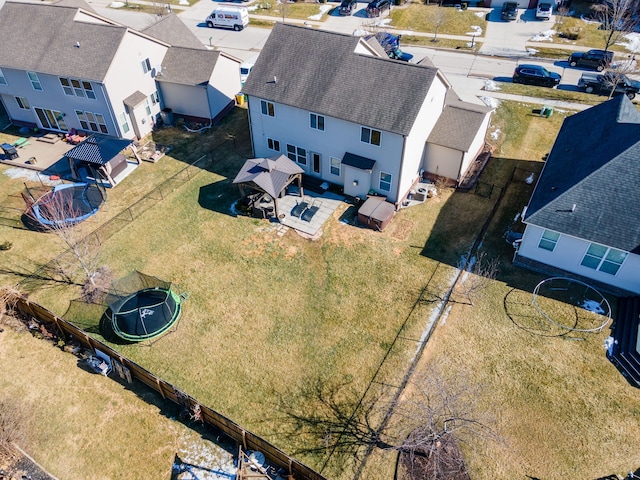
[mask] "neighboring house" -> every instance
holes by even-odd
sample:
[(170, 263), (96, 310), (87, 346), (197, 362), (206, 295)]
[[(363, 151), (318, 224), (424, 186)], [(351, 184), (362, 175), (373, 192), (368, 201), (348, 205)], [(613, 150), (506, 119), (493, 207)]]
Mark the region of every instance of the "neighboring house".
[(625, 95), (613, 99), (566, 118), (549, 155), (523, 217), (526, 228), (513, 263), (544, 272), (560, 269), (612, 287), (640, 294), (640, 113)]
[[(383, 195), (399, 206), (419, 179), (422, 172), (448, 176), (457, 183), (469, 164), (482, 150), (491, 109), (463, 102), (451, 93), (451, 85), (436, 67), (390, 60), (381, 48), (360, 37), (277, 23), (272, 31), (243, 89), (248, 98), (250, 130), (255, 157), (269, 157), (282, 152), (300, 165), (306, 174), (343, 186), (345, 195), (363, 198), (372, 191)], [(465, 137), (461, 142), (445, 140), (446, 135)], [(465, 115), (459, 115), (460, 108), (475, 118), (469, 123)]]
[[(168, 108), (180, 114), (206, 120), (215, 119), (234, 103), (234, 94), (240, 90), (239, 61), (219, 52), (207, 50), (175, 15), (164, 17), (157, 23), (140, 32), (99, 15), (83, 2), (66, 0), (54, 5), (6, 2), (0, 10), (0, 27), (3, 37), (0, 47), (0, 99), (13, 123), (32, 125), (47, 130), (68, 132), (72, 129), (103, 134), (124, 139), (142, 138), (152, 130), (162, 110)], [(174, 68), (184, 70), (184, 62), (175, 59), (180, 55), (200, 62), (185, 72), (173, 72)], [(233, 64), (235, 75), (229, 74), (229, 63)], [(161, 72), (166, 81), (159, 78)]]

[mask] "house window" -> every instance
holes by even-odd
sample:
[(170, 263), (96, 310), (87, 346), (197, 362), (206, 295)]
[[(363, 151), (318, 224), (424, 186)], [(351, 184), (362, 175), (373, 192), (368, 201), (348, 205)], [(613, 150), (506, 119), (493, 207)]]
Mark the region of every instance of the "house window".
[(91, 83), (87, 81), (82, 81), (80, 80), (62, 77), (59, 77), (59, 80), (65, 94), (71, 96), (75, 96), (83, 98), (86, 97), (92, 99), (96, 99), (95, 94)]
[(84, 112), (79, 110), (76, 110), (75, 112), (81, 126), (84, 130), (88, 130), (89, 129), (87, 120), (86, 116)]
[(391, 189), (392, 175), (388, 173), (382, 172), (380, 172), (380, 177), (379, 188), (382, 190), (386, 191), (390, 191)]
[(1, 69), (0, 70), (0, 85), (7, 85), (7, 82), (5, 77)]
[(302, 165), (307, 165), (307, 154), (305, 149), (303, 148), (287, 144), (287, 156), (292, 160)]
[(381, 132), (376, 130), (365, 127), (361, 127), (361, 142), (368, 143), (373, 145), (380, 146), (381, 144)]
[(606, 247), (598, 244), (591, 243), (582, 260), (581, 265), (589, 268), (613, 275), (615, 276), (628, 254), (626, 252), (611, 248)]
[(549, 230), (545, 230), (540, 240), (538, 247), (549, 251), (553, 252), (555, 248), (559, 238), (560, 234)]
[(145, 108), (147, 115), (151, 115), (151, 109), (150, 104), (148, 99), (145, 99)]
[(124, 134), (125, 133), (126, 134), (130, 129), (125, 113), (123, 111), (118, 117), (119, 123)]
[(34, 72), (27, 72), (28, 77), (31, 83), (34, 90), (40, 91), (44, 90), (39, 80), (38, 75)]
[(105, 120), (103, 115), (96, 113), (95, 116), (98, 128), (101, 133), (107, 134), (109, 132), (108, 131)]
[(157, 91), (154, 91), (150, 96), (152, 105), (155, 105), (159, 103), (159, 96)]
[(267, 140), (268, 147), (271, 151), (272, 150), (280, 152), (280, 145), (279, 141), (269, 138)]
[(275, 108), (273, 103), (263, 100), (261, 100), (261, 110), (263, 115), (267, 115), (273, 117), (275, 116)]
[(28, 103), (27, 99), (23, 97), (15, 97), (17, 103), (19, 107), (19, 108), (23, 109), (28, 110), (30, 109), (30, 105)]
[(144, 74), (148, 73), (151, 69), (150, 61), (148, 57), (141, 62), (142, 64), (143, 72)]
[(312, 113), (310, 113), (310, 126), (312, 129), (316, 129), (322, 131), (326, 130), (325, 129), (325, 117), (323, 116)]
[(341, 174), (341, 160), (338, 158), (334, 157), (330, 157), (330, 170), (331, 174), (338, 176)]

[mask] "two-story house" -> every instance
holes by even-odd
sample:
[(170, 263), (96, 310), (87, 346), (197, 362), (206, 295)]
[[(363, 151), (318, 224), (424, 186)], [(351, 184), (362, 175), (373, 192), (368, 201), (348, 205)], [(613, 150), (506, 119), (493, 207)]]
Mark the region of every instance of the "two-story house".
[[(175, 113), (211, 120), (223, 113), (234, 104), (234, 96), (240, 89), (239, 60), (219, 52), (206, 50), (180, 20), (171, 15), (145, 30), (156, 35), (138, 31), (96, 14), (90, 7), (20, 3), (8, 1), (0, 10), (0, 28), (3, 38), (0, 44), (0, 100), (12, 121), (54, 131), (67, 132), (73, 129), (102, 134), (125, 139), (141, 138), (152, 130), (162, 109), (170, 109)], [(184, 67), (193, 61), (197, 61), (192, 70)]]
[[(360, 37), (277, 23), (272, 31), (243, 89), (248, 98), (249, 123), (255, 157), (269, 157), (282, 153), (300, 165), (306, 174), (343, 186), (345, 195), (364, 197), (372, 191), (384, 195), (398, 206), (424, 172), (446, 176), (458, 183), (471, 162), (482, 150), (491, 112), (490, 108), (469, 104), (458, 99), (444, 75), (435, 67), (392, 60), (380, 49)], [(451, 141), (465, 129), (463, 142)]]
[(541, 271), (556, 273), (558, 269), (609, 286), (640, 294), (640, 113), (625, 95), (613, 99), (566, 118), (543, 168), (523, 217), (526, 227), (513, 263)]

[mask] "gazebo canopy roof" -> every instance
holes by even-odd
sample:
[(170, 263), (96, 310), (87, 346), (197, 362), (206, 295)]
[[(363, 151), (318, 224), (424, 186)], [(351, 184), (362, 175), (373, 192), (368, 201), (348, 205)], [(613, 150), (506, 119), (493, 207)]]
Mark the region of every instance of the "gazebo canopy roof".
[(111, 160), (123, 150), (133, 143), (131, 140), (115, 138), (92, 134), (85, 140), (67, 152), (65, 156), (70, 159), (82, 161), (102, 166)]
[(303, 169), (285, 155), (275, 156), (276, 157), (248, 159), (239, 172), (233, 182), (236, 184), (249, 184), (253, 183), (256, 187), (270, 195), (274, 198), (277, 198), (284, 188), (290, 183), (292, 176), (298, 175), (304, 173)]

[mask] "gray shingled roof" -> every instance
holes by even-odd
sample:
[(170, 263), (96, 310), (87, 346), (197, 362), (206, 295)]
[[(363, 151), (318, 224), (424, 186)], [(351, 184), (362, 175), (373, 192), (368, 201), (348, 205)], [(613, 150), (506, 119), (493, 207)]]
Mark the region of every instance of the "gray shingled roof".
[(626, 251), (640, 254), (640, 113), (625, 95), (613, 99), (566, 118), (549, 155), (526, 211), (525, 222), (555, 231)]
[(209, 83), (213, 69), (220, 55), (219, 51), (196, 49), (177, 47), (171, 47), (163, 59), (161, 75), (156, 76), (156, 81), (169, 82), (190, 85), (205, 85)]
[(282, 155), (266, 158), (262, 158), (248, 159), (243, 166), (233, 181), (234, 184), (247, 183), (253, 183), (269, 194), (274, 198), (277, 198), (288, 183), (292, 175), (304, 173), (304, 170), (286, 156)]
[[(113, 58), (128, 27), (73, 21), (78, 8), (52, 5), (6, 2), (0, 11), (0, 30), (2, 37), (0, 44), (0, 68), (5, 67), (54, 75), (71, 76), (89, 80), (103, 81)], [(78, 41), (81, 47), (75, 46)]]
[(480, 127), (486, 116), (492, 109), (488, 107), (461, 101), (456, 101), (446, 106), (433, 129), (427, 141), (430, 143), (450, 148), (464, 152), (468, 152), (471, 145), (477, 134)]
[(125, 98), (123, 102), (127, 107), (134, 108), (139, 105), (147, 99), (146, 95), (138, 90), (130, 95), (126, 98)]
[(196, 49), (207, 49), (202, 43), (185, 24), (185, 23), (172, 13), (163, 17), (157, 22), (142, 30), (142, 32), (155, 38), (170, 44), (172, 46)]
[(436, 75), (437, 69), (388, 59), (353, 53), (361, 38), (337, 33), (278, 23), (274, 27), (243, 89), (246, 94), (390, 132), (405, 135), (410, 132), (419, 110)]
[(121, 139), (117, 139), (96, 134), (92, 134), (85, 140), (70, 150), (65, 155), (67, 158), (91, 163), (99, 165), (103, 165), (111, 160), (123, 150), (129, 146), (132, 142), (131, 140)]
[(53, 5), (60, 6), (79, 8), (93, 13), (97, 13), (92, 6), (88, 4), (85, 0), (60, 0), (53, 3)]

